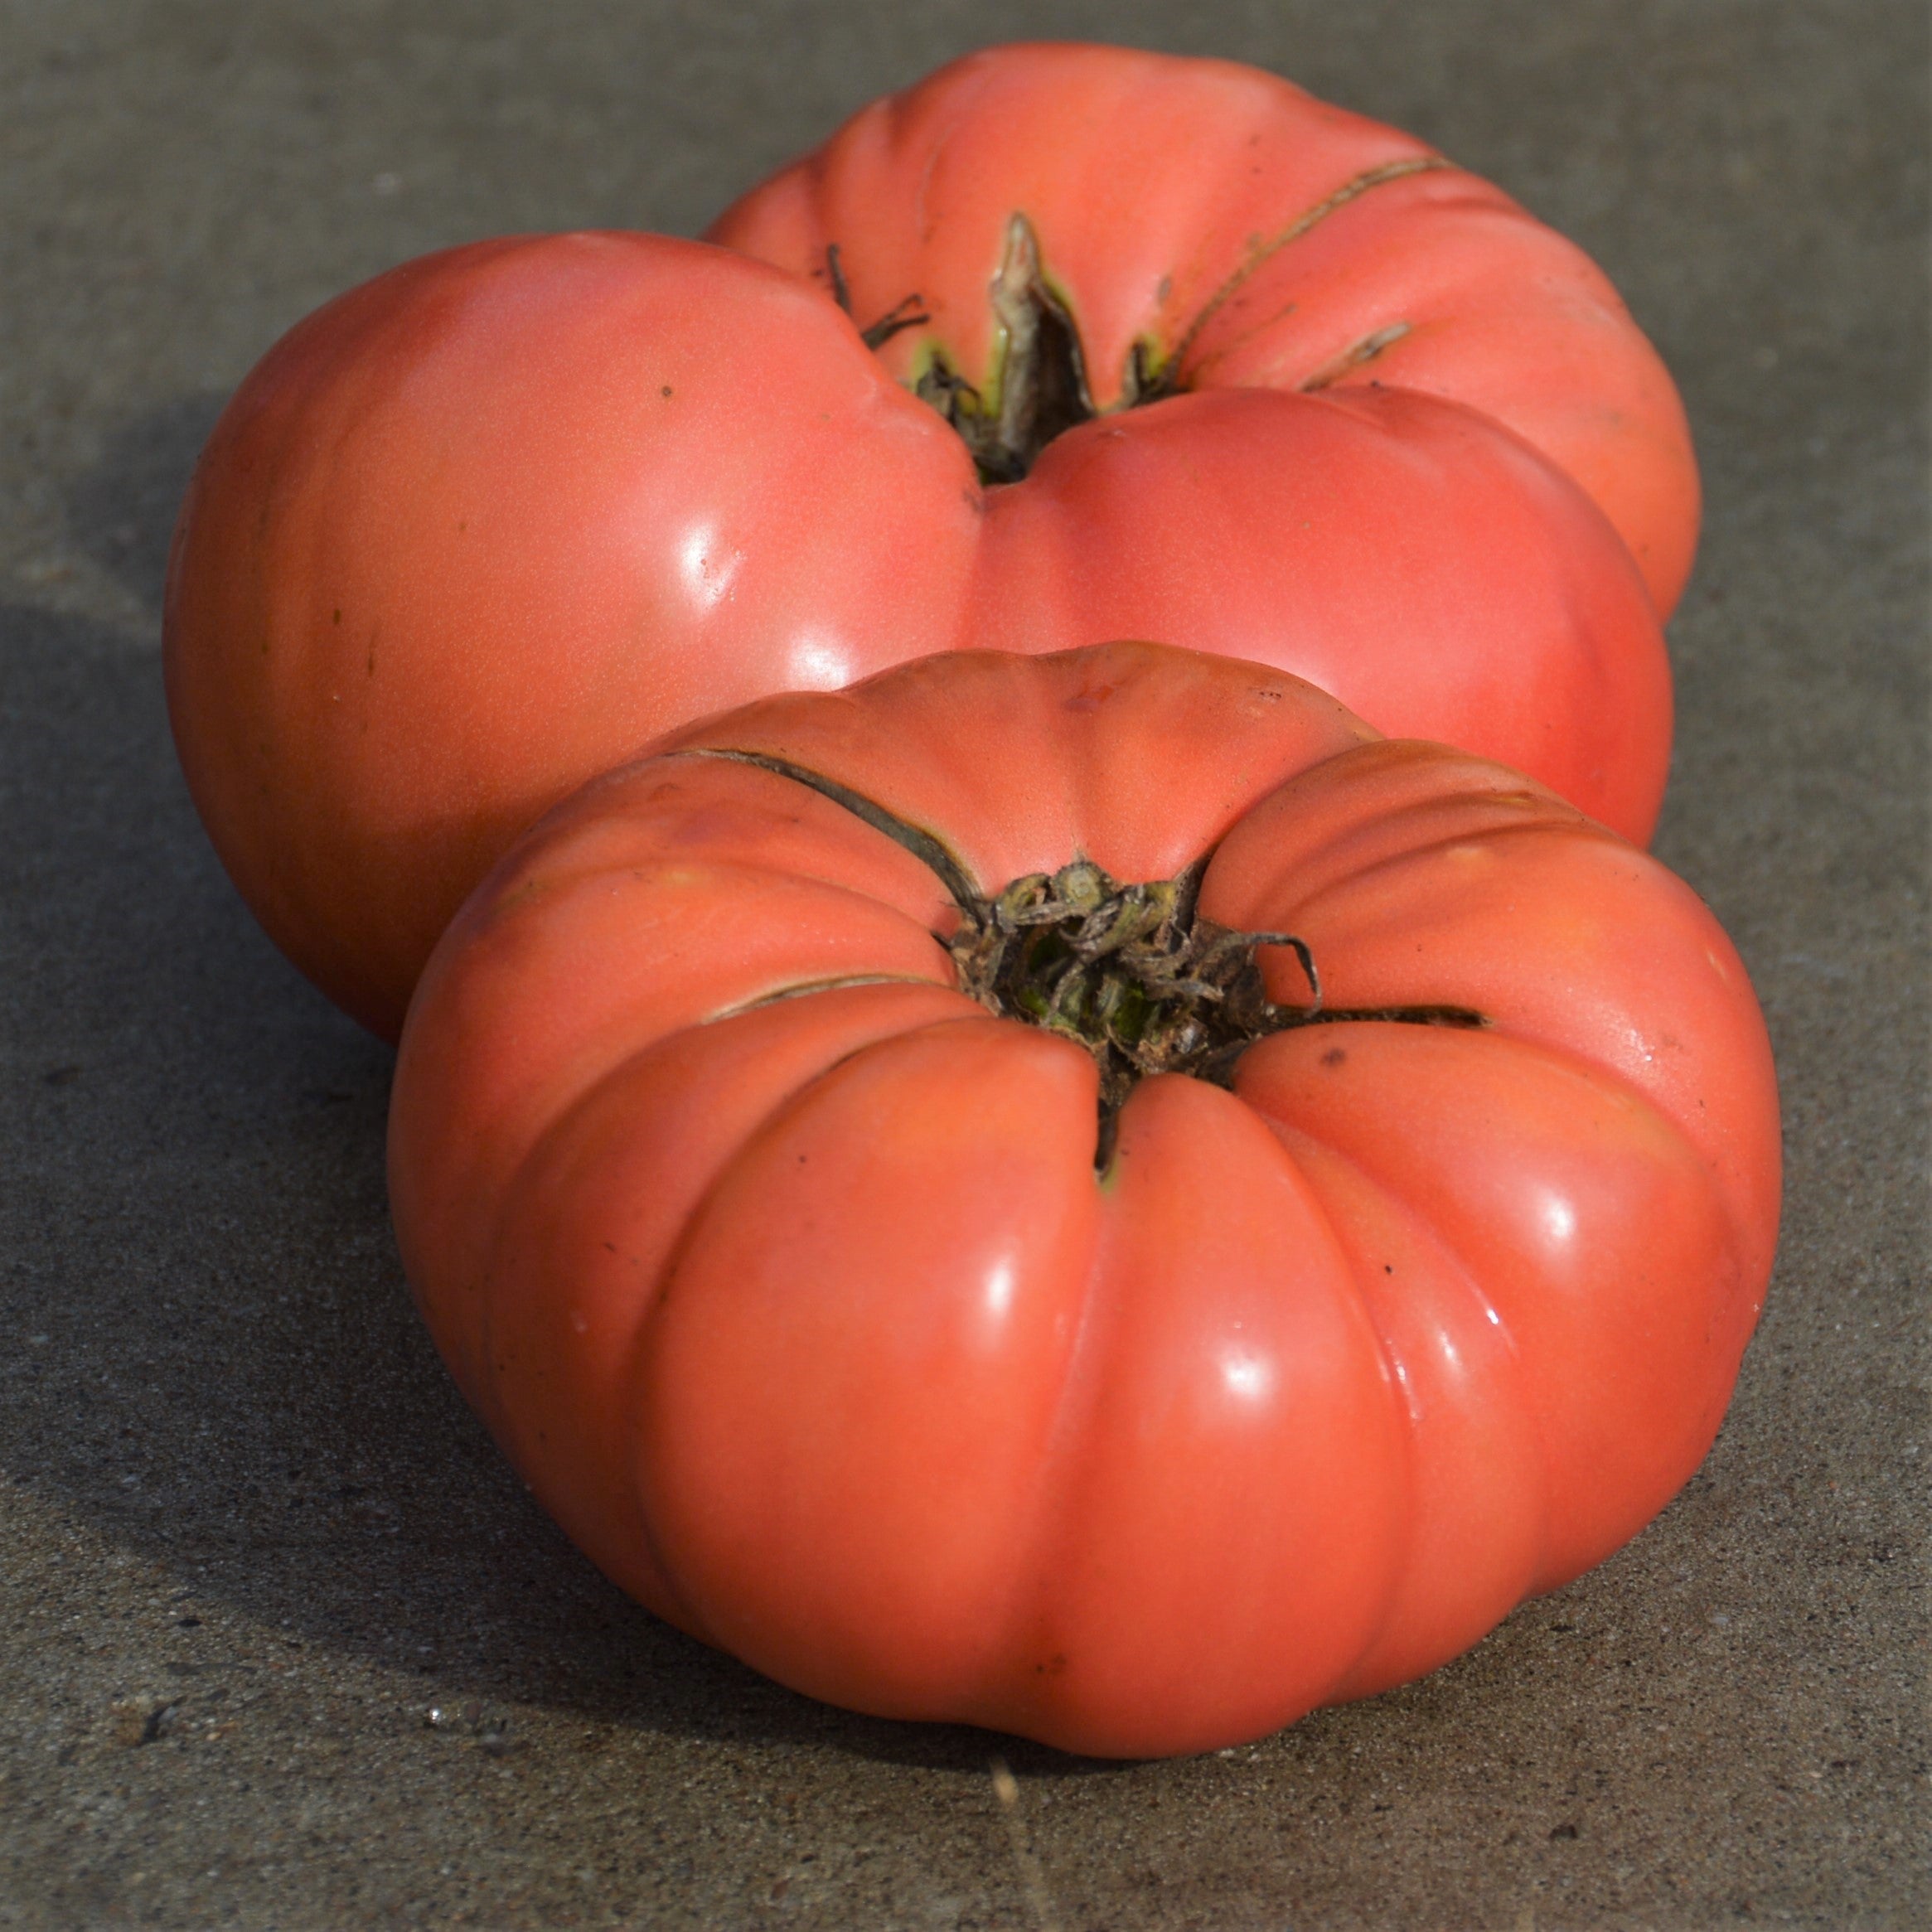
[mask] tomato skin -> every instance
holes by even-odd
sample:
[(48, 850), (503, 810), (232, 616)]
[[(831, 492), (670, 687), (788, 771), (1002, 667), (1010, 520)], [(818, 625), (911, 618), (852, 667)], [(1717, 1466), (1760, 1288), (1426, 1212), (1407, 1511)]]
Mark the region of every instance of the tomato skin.
[[(1625, 536), (1668, 603), (1696, 529), (1695, 478), (1673, 390), (1600, 276), (1569, 245), (1416, 143), (1243, 69), (1096, 48), (1018, 48), (976, 58), (876, 109), (727, 215), (714, 233), (782, 266), (708, 245), (619, 233), (496, 240), (409, 262), (317, 311), (270, 351), (224, 413), (190, 486), (170, 569), (163, 643), (171, 714), (190, 789), (230, 874), (278, 944), (341, 1005), (391, 1037), (436, 936), (509, 840), (557, 799), (670, 728), (774, 690), (835, 686), (927, 651), (987, 644), (1049, 651), (1131, 634), (1232, 652), (1313, 676), (1379, 726), (1464, 744), (1526, 769), (1632, 838), (1647, 838), (1663, 792), (1671, 727), (1662, 633)], [(1073, 303), (1104, 411), (1136, 334), (1175, 352), (1185, 395), (1091, 420), (1049, 445), (1027, 479), (983, 489), (961, 438), (902, 385), (937, 341), (984, 380), (990, 274), (1017, 195), (1039, 222), (1050, 276)], [(825, 245), (836, 233), (862, 322), (918, 288), (935, 318), (871, 350), (826, 292)], [(1227, 287), (1250, 232), (1281, 232), (1365, 173), (1375, 178)], [(1395, 316), (1409, 332), (1356, 366), (1323, 373)], [(908, 229), (915, 177), (945, 224)], [(1140, 128), (1131, 157), (1107, 146), (1108, 128)]]
[(1135, 346), (1174, 368), (1184, 390), (1402, 388), (1459, 402), (1510, 428), (1579, 482), (1604, 510), (1639, 561), (1658, 612), (1668, 615), (1688, 578), (1701, 500), (1687, 426), (1674, 385), (1605, 276), (1576, 246), (1411, 136), (1320, 101), (1278, 77), (1237, 64), (1093, 45), (1033, 43), (975, 51), (859, 111), (820, 148), (753, 189), (711, 225), (709, 238), (825, 282), (827, 245), (837, 245), (855, 316), (869, 323), (914, 292), (930, 322), (896, 333), (879, 351), (894, 375), (910, 381), (935, 348), (982, 390), (995, 379), (998, 339), (985, 294), (1016, 210), (1032, 222), (1053, 286), (1078, 325), (1093, 401), (1104, 412), (1119, 406)]
[[(1109, 637), (1139, 636), (1277, 664), (1338, 696), (1389, 734), (1445, 739), (1533, 773), (1629, 837), (1648, 840), (1666, 785), (1673, 709), (1668, 668), (1630, 561), (1571, 483), (1524, 445), (1462, 407), (1411, 391), (1355, 390), (1311, 396), (1215, 390), (1081, 425), (1048, 446), (1024, 484), (990, 491), (980, 564), (980, 644), (1006, 649), (1070, 649)], [(1402, 642), (1392, 649), (1389, 624), (1399, 611)]]
[[(1262, 666), (1126, 643), (1044, 656), (976, 651), (905, 665), (844, 693), (777, 696), (682, 732), (562, 805), (506, 857), (438, 944), (404, 1034), (391, 1115), (390, 1182), (404, 1264), (445, 1359), (535, 1490), (596, 1562), (655, 1610), (801, 1690), (871, 1712), (976, 1721), (1100, 1755), (1193, 1751), (1264, 1734), (1314, 1707), (1402, 1683), (1467, 1648), (1524, 1596), (1562, 1583), (1631, 1537), (1694, 1470), (1716, 1431), (1770, 1273), (1779, 1194), (1777, 1097), (1763, 1025), (1736, 954), (1697, 898), (1645, 855), (1518, 774), (1449, 748), (1381, 739), (1324, 694)], [(1482, 1014), (1478, 1029), (1338, 1018), (1264, 1038), (1239, 1060), (1231, 1092), (1175, 1073), (1135, 1087), (1097, 1176), (1095, 1066), (1075, 1043), (990, 1014), (956, 989), (948, 893), (918, 858), (823, 794), (720, 748), (820, 772), (940, 839), (985, 890), (1083, 853), (1118, 879), (1170, 877), (1207, 852), (1203, 916), (1308, 941), (1330, 1012), (1451, 1005)], [(1260, 955), (1276, 1000), (1307, 1000), (1293, 953)]]
[(953, 641), (979, 528), (978, 491), (964, 447), (929, 409), (887, 382), (837, 310), (785, 275), (699, 244), (626, 234), (491, 240), (404, 264), (317, 311), (271, 350), (224, 413), (189, 488), (170, 573), (164, 646), (172, 723), (196, 804), (236, 882), (278, 944), (357, 1019), (393, 1037), (422, 961), (457, 905), (513, 835), (553, 801), (670, 725), (774, 689), (832, 685)]

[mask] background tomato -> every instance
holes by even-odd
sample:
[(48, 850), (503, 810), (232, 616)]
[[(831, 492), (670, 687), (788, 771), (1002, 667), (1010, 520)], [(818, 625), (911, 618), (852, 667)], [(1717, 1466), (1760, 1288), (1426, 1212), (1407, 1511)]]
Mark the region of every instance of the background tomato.
[(1683, 409), (1669, 375), (1600, 269), (1509, 197), (1411, 136), (1321, 101), (1276, 76), (1238, 65), (1100, 46), (1033, 44), (975, 52), (859, 112), (822, 147), (743, 196), (708, 230), (709, 237), (831, 285), (834, 261), (853, 314), (888, 329), (879, 357), (908, 387), (947, 368), (997, 414), (1019, 359), (989, 286), (1002, 275), (1016, 214), (1029, 228), (1052, 310), (1072, 328), (1086, 408), (1110, 414), (1150, 396), (1262, 389), (1295, 396), (1396, 387), (1458, 401), (1508, 427), (1582, 484), (1632, 549), (1662, 614), (1673, 608), (1690, 570), (1698, 525), (1698, 482)]
[[(171, 718), (195, 800), (232, 875), (278, 943), (341, 1005), (393, 1034), (429, 947), (491, 859), (546, 806), (667, 728), (775, 689), (835, 686), (911, 656), (969, 644), (1045, 651), (1138, 634), (1268, 661), (1319, 681), (1383, 729), (1456, 742), (1523, 767), (1634, 838), (1648, 836), (1663, 792), (1671, 722), (1668, 670), (1650, 595), (1612, 526), (1622, 529), (1666, 602), (1683, 575), (1695, 525), (1695, 478), (1669, 383), (1599, 274), (1510, 202), (1407, 140), (1244, 69), (1106, 50), (1029, 47), (980, 57), (859, 118), (821, 155), (738, 206), (716, 233), (801, 271), (797, 277), (707, 245), (616, 233), (488, 242), (406, 264), (319, 310), (269, 352), (223, 415), (187, 494), (170, 573), (165, 637)], [(841, 257), (859, 328), (830, 296), (832, 242)]]
[[(840, 695), (768, 699), (672, 739), (560, 807), (463, 909), (433, 958), (402, 1042), (391, 1121), (391, 1189), (404, 1259), (456, 1378), (546, 1504), (603, 1568), (661, 1615), (813, 1694), (869, 1711), (1014, 1729), (1102, 1754), (1200, 1749), (1429, 1669), (1632, 1535), (1685, 1479), (1710, 1445), (1762, 1297), (1779, 1189), (1777, 1110), (1769, 1049), (1741, 966), (1697, 898), (1634, 846), (1494, 764), (1437, 746), (1382, 740), (1329, 698), (1262, 666), (1132, 644), (1033, 658), (986, 652), (902, 666)], [(1233, 944), (1208, 1029), (1243, 1010), (1264, 1037), (1238, 1056), (1116, 1002), (1107, 1039), (1088, 1049), (1131, 949), (1094, 937), (1149, 900), (1145, 889), (1043, 918), (1039, 898), (1113, 880), (1198, 879), (1160, 942), (1185, 981), (1216, 971), (1216, 927), (1274, 936)], [(966, 990), (993, 957), (1060, 974), (1051, 1025), (1021, 1024), (1043, 976)]]

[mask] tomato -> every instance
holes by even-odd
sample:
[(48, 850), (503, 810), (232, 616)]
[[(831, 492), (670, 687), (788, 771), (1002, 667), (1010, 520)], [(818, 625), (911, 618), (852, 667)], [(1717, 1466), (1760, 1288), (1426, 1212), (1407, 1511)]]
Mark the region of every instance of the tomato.
[(216, 428), (187, 495), (169, 577), (164, 642), (171, 713), (190, 788), (230, 871), (276, 942), (350, 1012), (390, 1035), (446, 920), (512, 836), (555, 800), (675, 724), (775, 690), (837, 686), (904, 659), (966, 644), (1043, 651), (1135, 634), (1261, 660), (1314, 679), (1386, 730), (1443, 738), (1518, 765), (1633, 838), (1647, 837), (1663, 788), (1670, 728), (1669, 675), (1653, 601), (1619, 528), (1667, 598), (1688, 560), (1696, 490), (1675, 395), (1603, 279), (1566, 243), (1415, 143), (1243, 69), (1106, 50), (1030, 47), (982, 56), (860, 117), (823, 153), (739, 205), (717, 232), (782, 267), (714, 245), (622, 233), (490, 241), (404, 264), (301, 322), (247, 379)]
[[(712, 225), (708, 237), (839, 288), (851, 312), (875, 327), (882, 362), (908, 386), (961, 382), (995, 415), (1018, 356), (996, 293), (1019, 215), (1044, 281), (1043, 322), (1071, 331), (1083, 406), (1108, 415), (1151, 396), (1238, 391), (1351, 396), (1393, 387), (1455, 400), (1507, 426), (1583, 484), (1637, 557), (1659, 612), (1669, 614), (1688, 576), (1699, 520), (1699, 484), (1683, 408), (1669, 375), (1605, 278), (1582, 253), (1503, 194), (1412, 137), (1320, 101), (1273, 75), (1238, 65), (1097, 46), (1038, 44), (993, 48), (957, 60), (912, 89), (866, 106), (822, 147), (753, 190)], [(1017, 521), (1053, 513), (1024, 496), (1004, 506)]]
[(777, 695), (684, 732), (563, 804), (503, 859), (436, 949), (403, 1035), (391, 1115), (390, 1186), (405, 1267), (452, 1372), (540, 1499), (597, 1564), (661, 1615), (804, 1692), (876, 1714), (972, 1721), (1093, 1754), (1175, 1753), (1227, 1744), (1422, 1673), (1630, 1537), (1690, 1474), (1712, 1440), (1769, 1276), (1779, 1196), (1777, 1102), (1764, 1029), (1741, 961), (1700, 900), (1654, 860), (1529, 780), (1449, 747), (1382, 739), (1327, 695), (1266, 667), (1138, 643), (1045, 656), (956, 653), (893, 669), (844, 693)]

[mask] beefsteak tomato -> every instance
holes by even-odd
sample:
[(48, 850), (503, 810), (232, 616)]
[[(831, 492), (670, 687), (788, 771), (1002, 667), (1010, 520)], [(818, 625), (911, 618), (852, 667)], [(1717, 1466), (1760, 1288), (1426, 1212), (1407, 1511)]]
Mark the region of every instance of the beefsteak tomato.
[(1382, 739), (1324, 694), (1260, 665), (1121, 643), (1043, 657), (966, 652), (898, 667), (844, 693), (779, 695), (685, 732), (562, 805), (502, 860), (434, 952), (403, 1035), (390, 1124), (391, 1193), (406, 1268), (453, 1374), (545, 1503), (599, 1566), (661, 1615), (799, 1689), (868, 1712), (980, 1722), (1094, 1754), (1168, 1754), (1227, 1744), (1423, 1673), (1630, 1537), (1689, 1475), (1712, 1440), (1769, 1275), (1779, 1195), (1777, 1104), (1765, 1030), (1740, 960), (1701, 901), (1654, 860), (1529, 780), (1448, 747)]
[(668, 728), (773, 690), (836, 686), (904, 659), (966, 644), (1048, 651), (1137, 634), (1264, 661), (1312, 678), (1386, 729), (1446, 739), (1519, 765), (1633, 838), (1648, 836), (1666, 776), (1671, 701), (1657, 613), (1619, 529), (1666, 603), (1683, 577), (1696, 523), (1695, 476), (1671, 385), (1604, 279), (1572, 247), (1422, 145), (1243, 68), (1102, 48), (1014, 47), (967, 61), (875, 109), (723, 219), (717, 245), (622, 233), (494, 240), (411, 262), (336, 300), (291, 331), (246, 380), (216, 428), (187, 493), (169, 576), (164, 647), (172, 718), (191, 792), (228, 869), (273, 937), (334, 999), (393, 1035), (423, 961), (455, 908), (513, 835), (547, 806)]

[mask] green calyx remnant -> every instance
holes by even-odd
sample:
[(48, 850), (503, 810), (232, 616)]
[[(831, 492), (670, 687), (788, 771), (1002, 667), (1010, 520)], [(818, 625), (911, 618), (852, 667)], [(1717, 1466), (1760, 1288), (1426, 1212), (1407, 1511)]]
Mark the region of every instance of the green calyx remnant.
[[(839, 805), (918, 858), (937, 876), (961, 917), (951, 935), (934, 934), (951, 956), (961, 989), (995, 1016), (1030, 1023), (1082, 1046), (1100, 1070), (1100, 1165), (1110, 1155), (1114, 1118), (1137, 1081), (1150, 1074), (1177, 1072), (1230, 1087), (1238, 1058), (1261, 1038), (1299, 1027), (1349, 1021), (1384, 1021), (1459, 1028), (1486, 1026), (1484, 1014), (1447, 1004), (1358, 1008), (1326, 1007), (1311, 948), (1294, 934), (1232, 929), (1198, 916), (1197, 901), (1208, 855), (1172, 879), (1123, 884), (1087, 859), (1015, 879), (989, 898), (943, 841), (840, 782), (776, 756), (705, 746), (678, 754), (749, 764), (804, 786)], [(1271, 945), (1294, 951), (1310, 993), (1308, 1005), (1277, 1005), (1269, 999), (1256, 955)]]
[[(1010, 218), (1001, 263), (989, 288), (998, 345), (985, 392), (956, 371), (942, 350), (934, 346), (913, 392), (946, 419), (966, 443), (983, 485), (1010, 483), (1025, 477), (1043, 447), (1062, 433), (1096, 416), (1077, 329), (1065, 303), (1053, 288), (1043, 270), (1036, 233), (1024, 214)], [(1149, 343), (1136, 341), (1130, 353), (1122, 407), (1152, 401), (1166, 392)], [(865, 346), (874, 350), (896, 335), (932, 319), (915, 292), (859, 332)], [(826, 249), (826, 272), (834, 298), (848, 315), (854, 313), (839, 246)]]
[(1014, 214), (1009, 221), (1003, 259), (989, 290), (1000, 342), (986, 395), (955, 372), (938, 351), (915, 384), (915, 393), (951, 424), (971, 452), (982, 483), (1007, 483), (1024, 477), (1043, 447), (1063, 432), (1095, 416), (1079, 336), (1068, 309), (1045, 278), (1035, 231), (1024, 215)]
[[(1236, 931), (1198, 918), (1194, 906), (1204, 862), (1174, 879), (1123, 884), (1088, 860), (1078, 859), (1054, 872), (1016, 879), (991, 901), (981, 900), (950, 943), (963, 988), (994, 1013), (1030, 1022), (1086, 1047), (1100, 1067), (1102, 1115), (1116, 1111), (1139, 1078), (1156, 1073), (1184, 1073), (1227, 1085), (1239, 1055), (1263, 1034), (1317, 1018), (1322, 1004), (1319, 979), (1307, 945), (1291, 934)], [(1312, 996), (1307, 1007), (1279, 1007), (1268, 1000), (1255, 954), (1269, 944), (1294, 949)]]
[[(988, 288), (996, 332), (994, 353), (983, 390), (957, 372), (942, 346), (929, 345), (913, 391), (950, 423), (970, 448), (983, 485), (1007, 484), (1024, 478), (1043, 448), (1058, 435), (1097, 415), (1073, 312), (1043, 269), (1038, 238), (1029, 217), (1016, 211), (1009, 217), (1000, 261)], [(1182, 370), (1208, 324), (1265, 264), (1358, 196), (1421, 172), (1452, 167), (1442, 156), (1425, 154), (1382, 162), (1362, 172), (1268, 236), (1252, 235), (1243, 261), (1209, 295), (1165, 354), (1152, 338), (1136, 338), (1127, 356), (1118, 408), (1132, 409), (1179, 393)], [(1318, 394), (1411, 332), (1408, 319), (1392, 319), (1348, 344), (1312, 369), (1297, 386)], [(859, 331), (865, 346), (874, 350), (898, 333), (933, 320), (915, 292)], [(850, 317), (854, 312), (838, 244), (826, 249), (826, 271), (834, 298)]]

